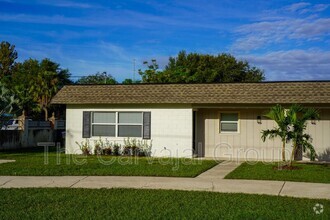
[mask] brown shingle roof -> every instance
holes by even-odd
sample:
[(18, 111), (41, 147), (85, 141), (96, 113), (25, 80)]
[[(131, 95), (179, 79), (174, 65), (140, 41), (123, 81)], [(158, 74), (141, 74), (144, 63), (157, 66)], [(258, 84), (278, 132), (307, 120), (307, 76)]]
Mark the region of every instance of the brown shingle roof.
[(281, 82), (247, 83), (233, 83), (211, 84), (148, 84), (126, 85), (74, 85), (66, 86), (59, 91), (52, 101), (53, 104), (150, 104), (162, 103), (201, 104), (269, 104), (278, 103), (282, 104), (297, 103), (305, 104), (310, 103), (317, 103), (330, 104), (330, 81), (320, 81), (318, 82)]

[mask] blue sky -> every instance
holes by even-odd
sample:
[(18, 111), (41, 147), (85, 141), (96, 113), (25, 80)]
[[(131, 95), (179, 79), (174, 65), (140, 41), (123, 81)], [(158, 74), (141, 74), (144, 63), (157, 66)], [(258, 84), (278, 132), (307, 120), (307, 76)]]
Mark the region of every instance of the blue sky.
[(253, 65), (265, 70), (266, 80), (330, 80), (330, 1), (288, 1), (278, 0), (274, 1), (256, 0), (177, 0), (173, 1), (167, 0), (158, 1), (148, 0), (102, 0), (86, 1), (64, 0), (0, 0), (0, 41), (7, 41), (15, 45), (19, 55), (19, 62), (31, 58), (39, 59), (48, 58), (61, 64), (61, 67), (69, 69), (73, 76), (79, 76), (91, 74), (100, 71), (107, 71), (120, 81), (124, 79), (133, 77), (133, 60), (136, 59), (136, 69), (143, 68), (142, 62), (155, 58), (161, 66), (166, 64), (169, 56), (174, 56), (181, 50), (192, 52), (213, 54), (224, 53), (230, 53), (240, 59), (247, 60)]

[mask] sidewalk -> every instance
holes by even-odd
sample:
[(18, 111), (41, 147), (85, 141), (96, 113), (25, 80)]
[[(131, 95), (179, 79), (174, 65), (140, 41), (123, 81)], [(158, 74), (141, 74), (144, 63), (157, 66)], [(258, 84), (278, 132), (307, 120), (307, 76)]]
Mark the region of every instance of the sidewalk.
[(312, 183), (297, 182), (275, 181), (243, 180), (231, 180), (223, 179), (225, 175), (234, 169), (240, 164), (232, 163), (222, 163), (207, 171), (195, 178), (158, 177), (113, 176), (0, 176), (0, 188), (16, 188), (39, 187), (57, 187), (80, 188), (89, 188), (93, 189), (106, 188), (125, 188), (148, 189), (163, 189), (184, 190), (207, 191), (227, 193), (237, 193), (260, 194), (296, 197), (324, 199), (330, 199), (330, 184)]

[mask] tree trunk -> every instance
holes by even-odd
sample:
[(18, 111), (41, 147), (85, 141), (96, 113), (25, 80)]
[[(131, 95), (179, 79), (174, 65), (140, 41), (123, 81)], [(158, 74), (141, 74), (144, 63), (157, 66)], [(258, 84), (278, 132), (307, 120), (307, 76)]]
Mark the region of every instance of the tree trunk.
[(282, 160), (285, 161), (286, 160), (285, 155), (285, 140), (283, 140), (282, 143)]
[(293, 148), (291, 155), (290, 162), (290, 167), (292, 167), (294, 159), (295, 152), (296, 152), (297, 145), (295, 142)]
[(46, 107), (44, 107), (42, 108), (45, 113), (45, 121), (48, 121), (48, 111)]
[(302, 160), (302, 152), (303, 154), (302, 150), (302, 146), (300, 145), (298, 145), (295, 151), (294, 155), (294, 159), (295, 161), (299, 161)]

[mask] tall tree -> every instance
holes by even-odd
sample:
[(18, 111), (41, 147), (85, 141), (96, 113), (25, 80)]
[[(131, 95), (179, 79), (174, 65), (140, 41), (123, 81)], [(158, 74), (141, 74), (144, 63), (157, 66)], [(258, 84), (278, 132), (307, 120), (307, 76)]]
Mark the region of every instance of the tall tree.
[(15, 49), (15, 46), (10, 44), (9, 42), (3, 41), (0, 44), (0, 80), (1, 80), (5, 77), (7, 77), (11, 75), (12, 69), (15, 63), (15, 61), (17, 58), (17, 53)]
[(37, 104), (34, 99), (33, 90), (32, 92), (31, 86), (36, 86), (35, 84), (35, 80), (36, 76), (39, 71), (39, 63), (37, 60), (33, 59), (29, 59), (21, 63), (17, 63), (17, 64), (14, 69), (11, 82), (8, 84), (13, 92), (17, 96), (20, 101), (21, 105), (21, 108), (29, 115), (30, 115), (32, 111), (37, 111)]
[(256, 67), (251, 67), (247, 61), (241, 61), (229, 54), (209, 55), (205, 54), (191, 53), (188, 54), (184, 51), (180, 51), (177, 57), (170, 57), (168, 62), (163, 71), (158, 70), (158, 65), (154, 59), (150, 65), (147, 61), (147, 69), (143, 71), (139, 69), (139, 73), (142, 77), (142, 81), (145, 83), (210, 83), (233, 82), (258, 82), (265, 79), (264, 72)]
[(27, 111), (27, 112), (34, 111), (40, 112), (43, 111), (45, 116), (45, 120), (49, 119), (48, 118), (48, 109), (52, 98), (61, 87), (66, 84), (70, 84), (70, 75), (67, 69), (60, 68), (60, 65), (48, 59), (44, 59), (40, 62), (34, 59), (28, 59), (24, 63), (16, 65), (13, 77), (12, 88), (22, 102), (23, 109)]
[(46, 122), (48, 118), (48, 107), (50, 103), (51, 99), (56, 93), (58, 89), (57, 85), (59, 80), (58, 80), (56, 71), (58, 66), (54, 63), (47, 59), (41, 61), (39, 65), (39, 69), (36, 75), (35, 76), (33, 84), (30, 85), (30, 88), (33, 95), (34, 99), (38, 104), (37, 107), (39, 111), (44, 110), (45, 120)]
[(98, 73), (82, 77), (78, 80), (77, 79), (76, 84), (117, 84), (117, 82), (113, 76), (105, 72), (99, 73), (101, 72), (96, 72)]

